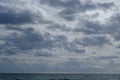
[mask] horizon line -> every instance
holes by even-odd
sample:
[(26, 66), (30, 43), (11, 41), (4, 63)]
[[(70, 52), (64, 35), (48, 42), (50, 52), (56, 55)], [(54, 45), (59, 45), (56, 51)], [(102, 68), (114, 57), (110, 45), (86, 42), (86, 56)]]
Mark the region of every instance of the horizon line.
[(120, 73), (101, 73), (103, 72), (99, 73), (100, 72), (96, 73), (92, 73), (88, 72), (84, 73), (76, 72), (0, 72), (0, 74), (80, 74), (80, 75), (84, 74), (82, 75), (87, 74), (93, 75), (91, 74), (95, 75), (93, 74), (100, 74), (103, 75), (101, 74), (105, 75), (109, 74), (107, 75), (111, 74), (120, 75)]

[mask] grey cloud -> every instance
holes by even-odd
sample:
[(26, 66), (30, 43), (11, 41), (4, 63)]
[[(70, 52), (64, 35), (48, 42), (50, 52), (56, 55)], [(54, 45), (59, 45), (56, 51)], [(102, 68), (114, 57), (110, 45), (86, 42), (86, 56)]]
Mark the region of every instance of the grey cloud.
[[(104, 49), (104, 45), (110, 45), (112, 41), (110, 42), (111, 38), (110, 40), (107, 36), (108, 35), (118, 41), (120, 40), (120, 35), (119, 37), (120, 31), (119, 32), (120, 19), (119, 14), (113, 16), (109, 22), (105, 25), (101, 25), (100, 21), (99, 20), (96, 16), (94, 18), (98, 20), (99, 21), (97, 22), (86, 20), (85, 20), (87, 16), (94, 17), (92, 16), (94, 15), (85, 14), (86, 10), (90, 12), (90, 14), (98, 13), (97, 16), (102, 16), (98, 14), (105, 14), (104, 11), (110, 12), (110, 13), (109, 17), (113, 11), (107, 10), (115, 6), (113, 2), (95, 3), (91, 1), (89, 1), (84, 4), (79, 0), (41, 0), (40, 3), (35, 2), (31, 0), (30, 1), (26, 1), (22, 0), (20, 4), (19, 1), (13, 0), (12, 0), (8, 2), (4, 0), (1, 1), (3, 2), (7, 2), (3, 4), (1, 2), (0, 5), (0, 31), (2, 32), (0, 38), (1, 41), (4, 41), (4, 43), (0, 44), (0, 55), (4, 55), (7, 58), (2, 58), (2, 56), (1, 56), (0, 61), (4, 63), (4, 62), (8, 62), (10, 64), (4, 64), (0, 63), (0, 72), (2, 71), (6, 71), (6, 69), (10, 69), (8, 71), (12, 72), (12, 70), (16, 72), (18, 71), (18, 72), (22, 71), (21, 68), (24, 68), (23, 72), (27, 71), (28, 72), (32, 71), (35, 72), (45, 72), (49, 71), (58, 72), (62, 71), (63, 72), (99, 72), (104, 72), (108, 71), (107, 66), (105, 71), (100, 69), (95, 68), (94, 66), (98, 66), (100, 65), (93, 62), (93, 63), (86, 60), (68, 59), (69, 56), (64, 52), (73, 53), (74, 53), (74, 57), (83, 54), (87, 52), (87, 48), (91, 47), (103, 47)], [(120, 58), (116, 56), (111, 56), (111, 54), (108, 55), (110, 56), (105, 56), (93, 57), (94, 60), (110, 60), (116, 59)], [(30, 59), (23, 57), (22, 58), (17, 54), (24, 55), (29, 55), (33, 58), (33, 62), (27, 61)], [(60, 53), (61, 52), (56, 52), (55, 49), (59, 50), (58, 51), (62, 49), (63, 55), (66, 54), (65, 57), (61, 58)], [(63, 59), (62, 61), (57, 62), (55, 57), (56, 57)], [(23, 63), (18, 66), (15, 64), (11, 64), (14, 63), (20, 62), (22, 61)], [(29, 64), (34, 64), (30, 67), (28, 69), (28, 65), (25, 65), (24, 62)], [(79, 31), (82, 36), (79, 38), (73, 35), (79, 35)], [(13, 56), (19, 57), (19, 58), (18, 62), (17, 59), (12, 59)], [(20, 6), (23, 2), (23, 6), (24, 4), (25, 9), (24, 9)], [(14, 1), (20, 5), (13, 5)], [(65, 19), (61, 22), (59, 22), (60, 18)], [(80, 19), (81, 23), (82, 24), (78, 24), (75, 22), (79, 22)], [(12, 6), (10, 7), (11, 3), (10, 5), (7, 3), (12, 2)], [(81, 55), (85, 57), (86, 57), (90, 55), (85, 54), (87, 55)], [(71, 25), (67, 22), (65, 21), (71, 21)], [(13, 65), (16, 66), (15, 70), (13, 69)], [(113, 65), (117, 64), (115, 63), (110, 62), (110, 64), (115, 64)], [(104, 67), (109, 64), (105, 64), (107, 65), (102, 65), (102, 67)], [(47, 57), (50, 57), (51, 61), (47, 61), (50, 59)], [(72, 38), (72, 41), (68, 39)], [(114, 49), (114, 46), (110, 48)], [(52, 64), (55, 61), (56, 64)], [(56, 10), (54, 11), (52, 13), (52, 10)], [(100, 18), (101, 20), (105, 18)], [(47, 64), (45, 64), (49, 62), (51, 63)], [(17, 10), (15, 9), (20, 9), (21, 10)], [(38, 64), (35, 64), (37, 61)], [(39, 27), (38, 29), (37, 31), (37, 27)], [(59, 54), (55, 54), (55, 52), (57, 53)], [(41, 58), (43, 58), (43, 62), (42, 60)], [(97, 54), (97, 51), (96, 53), (93, 54)], [(3, 5), (6, 4), (6, 6)], [(103, 52), (103, 50), (100, 51)], [(93, 10), (92, 12), (90, 11)], [(78, 15), (76, 14), (79, 13)], [(57, 22), (56, 20), (57, 17)], [(71, 26), (66, 26), (69, 25)], [(36, 61), (35, 63), (34, 60)], [(95, 64), (97, 65), (92, 65)]]
[[(16, 8), (12, 8), (8, 7), (11, 5), (7, 6), (3, 6), (6, 4), (2, 5), (0, 5), (0, 24), (6, 24), (4, 25), (8, 24), (15, 25), (32, 24), (36, 23), (36, 21), (40, 23), (41, 24), (48, 24), (52, 21), (47, 20), (43, 17), (41, 13), (35, 13), (30, 10), (30, 8), (23, 10), (19, 10), (19, 8), (17, 12)], [(19, 7), (21, 7), (20, 5)]]
[(12, 25), (6, 24), (5, 29), (8, 30), (14, 31), (12, 30), (17, 31), (19, 31), (24, 32), (24, 29), (17, 25), (16, 27), (16, 25)]
[(58, 15), (64, 19), (68, 21), (73, 21), (75, 17), (74, 16), (75, 13), (78, 12), (78, 8), (81, 6), (79, 1), (77, 0), (73, 1), (73, 0), (66, 1), (56, 0), (41, 0), (41, 3), (47, 4), (56, 8), (64, 7), (65, 9), (59, 12)]
[(65, 8), (57, 14), (59, 15), (59, 16), (68, 21), (73, 21), (75, 18), (75, 14), (77, 13), (86, 12), (88, 10), (103, 9), (111, 9), (111, 7), (115, 6), (114, 2), (99, 3), (94, 3), (96, 2), (89, 1), (84, 4), (80, 1), (78, 0), (73, 0), (75, 1), (71, 0), (64, 1), (58, 0), (41, 0), (40, 3), (42, 4), (46, 4), (55, 8)]
[(105, 33), (109, 34), (117, 41), (119, 41), (120, 39), (120, 35), (119, 37), (120, 31), (120, 25), (119, 27), (120, 23), (120, 17), (119, 13), (115, 13), (110, 19), (109, 22), (110, 22), (106, 27), (105, 25), (104, 32)]
[(87, 38), (82, 39), (82, 43), (81, 44), (85, 46), (103, 46), (105, 44), (109, 44), (110, 43), (109, 39), (108, 39), (105, 37), (95, 37), (91, 38), (85, 37)]
[(80, 53), (85, 53), (87, 51), (85, 49), (81, 47), (78, 47), (76, 46), (80, 44), (76, 44), (74, 41), (72, 42), (67, 45), (66, 45), (65, 49), (66, 49), (70, 52), (78, 53), (82, 54)]
[(73, 31), (76, 32), (82, 32), (86, 34), (99, 34), (103, 33), (102, 29), (103, 31), (103, 28), (100, 24), (96, 22), (84, 21), (83, 22), (84, 26), (81, 26), (79, 23), (77, 27), (75, 27)]
[(50, 24), (47, 28), (53, 31), (56, 31), (57, 30), (69, 32), (71, 29), (70, 28), (66, 28), (68, 27), (64, 24), (63, 24), (54, 23)]
[(98, 60), (107, 60), (118, 59), (120, 57), (118, 56), (102, 56), (98, 57), (94, 57), (91, 59)]
[(67, 36), (63, 35), (59, 35), (55, 37), (54, 36), (53, 45), (55, 47), (62, 48), (63, 46), (63, 48), (68, 44), (67, 40), (68, 40)]
[[(2, 49), (0, 49), (0, 54), (3, 54), (7, 56), (15, 55), (18, 51), (15, 51), (17, 50), (13, 48), (13, 49), (3, 46), (2, 45)], [(9, 47), (10, 47), (10, 46), (9, 45)], [(3, 48), (4, 48), (4, 49), (3, 50)]]
[(43, 45), (43, 43), (44, 41), (42, 36), (35, 33), (34, 32), (33, 28), (29, 28), (24, 31), (24, 36), (19, 37), (15, 37), (18, 35), (15, 33), (14, 32), (12, 38), (11, 36), (6, 38), (5, 38), (8, 43), (11, 43), (15, 46), (19, 48), (19, 49), (26, 50), (32, 49), (38, 47), (39, 45)]
[(56, 8), (56, 7), (60, 8), (59, 7), (69, 8), (70, 9), (74, 9), (78, 10), (83, 11), (94, 9), (99, 8), (104, 8), (108, 9), (112, 6), (114, 6), (114, 3), (113, 2), (99, 3), (95, 3), (91, 1), (86, 2), (86, 4), (81, 4), (83, 3), (79, 0), (73, 0), (75, 1), (71, 0), (64, 1), (58, 0), (41, 0), (40, 3), (45, 4), (47, 4), (51, 6)]
[[(3, 53), (7, 55), (15, 55), (19, 52), (20, 53), (31, 53), (33, 49), (37, 49), (38, 51), (36, 52), (32, 52), (37, 54), (34, 55), (43, 56), (53, 56), (53, 53), (50, 53), (50, 55), (48, 51), (48, 53), (39, 51), (39, 50), (45, 49), (49, 49), (50, 50), (55, 47), (56, 48), (63, 48), (70, 52), (79, 53), (85, 53), (85, 50), (83, 48), (79, 48), (75, 45), (72, 43), (68, 42), (68, 37), (64, 35), (62, 35), (52, 36), (52, 35), (48, 33), (49, 34), (41, 35), (41, 34), (34, 31), (34, 28), (30, 27), (26, 28), (22, 28), (18, 26), (19, 27), (17, 27), (10, 25), (6, 26), (8, 25), (6, 25), (5, 29), (9, 31), (13, 31), (13, 33), (6, 37), (2, 36), (4, 37), (0, 40), (4, 40), (5, 42), (5, 44), (1, 45), (0, 48), (0, 53)], [(19, 35), (18, 32), (20, 32), (24, 35)], [(54, 39), (49, 38), (51, 37)], [(46, 54), (41, 54), (44, 53)]]
[(95, 8), (95, 5), (89, 4), (89, 3), (84, 5), (80, 2), (82, 1), (77, 0), (73, 0), (75, 1), (71, 0), (64, 1), (58, 0), (41, 0), (41, 3), (47, 4), (56, 8), (56, 7), (60, 8), (59, 7), (69, 8), (70, 9), (74, 9), (79, 10), (77, 9), (84, 11), (87, 9)]
[(112, 31), (111, 30), (112, 34), (110, 35), (114, 35), (112, 36), (116, 39), (115, 40), (119, 41), (120, 39), (120, 35), (119, 37), (120, 31), (119, 32), (120, 28), (120, 15), (118, 14), (114, 15), (116, 16), (111, 17), (112, 21), (111, 19), (112, 25), (111, 23), (110, 27)]
[(73, 43), (75, 42), (69, 42), (67, 37), (63, 35), (57, 35), (59, 36), (55, 37), (53, 43), (54, 47), (63, 48), (68, 51), (70, 52), (77, 53), (85, 53), (86, 52), (84, 48), (80, 48), (76, 46), (78, 45)]
[(77, 11), (74, 9), (65, 9), (63, 10), (58, 14), (59, 16), (64, 18), (65, 20), (69, 21), (73, 21), (75, 19), (75, 15)]
[[(8, 55), (14, 55), (19, 52), (20, 53), (30, 53), (29, 51), (33, 50), (34, 49), (38, 49), (40, 50), (44, 48), (50, 48), (50, 49), (52, 48), (49, 41), (45, 40), (43, 36), (42, 35), (37, 33), (38, 32), (35, 32), (33, 28), (29, 27), (30, 28), (23, 29), (11, 27), (12, 28), (6, 28), (9, 29), (11, 32), (13, 28), (13, 30), (17, 30), (15, 31), (9, 36), (2, 38), (4, 39), (1, 39), (5, 41), (5, 45), (4, 43), (0, 48), (0, 53), (4, 53), (4, 54), (6, 53)], [(19, 34), (17, 32), (19, 31), (25, 35), (19, 36)]]
[(50, 40), (50, 38), (49, 40), (50, 34), (48, 38), (46, 34), (47, 40), (50, 42), (47, 44), (51, 44), (51, 47), (59, 48), (63, 48), (68, 51), (70, 52), (77, 53), (85, 53), (86, 52), (85, 49), (80, 47), (81, 48), (77, 47), (77, 44), (73, 42), (69, 42), (68, 39), (68, 37), (64, 35), (58, 35), (53, 37), (53, 40)]
[(115, 47), (119, 49), (120, 48), (120, 44)]
[(11, 63), (12, 62), (16, 62), (18, 60), (15, 58), (12, 59), (8, 58), (0, 58), (0, 60), (2, 60), (4, 62)]
[(99, 36), (95, 37), (85, 37), (82, 39), (75, 39), (74, 42), (76, 42), (76, 43), (81, 45), (84, 46), (104, 46), (106, 44), (110, 44), (110, 40), (104, 36), (102, 37), (97, 37)]
[(31, 23), (33, 22), (32, 15), (29, 11), (25, 11), (17, 13), (17, 12), (12, 9), (8, 8), (10, 7), (0, 6), (0, 24), (18, 24)]
[(98, 7), (100, 7), (104, 9), (109, 9), (114, 6), (117, 6), (113, 3), (115, 2), (110, 2), (106, 3), (98, 3)]
[(35, 53), (34, 56), (39, 57), (51, 57), (56, 56), (52, 53), (48, 52), (37, 51), (33, 52)]
[(67, 48), (70, 52), (77, 53), (82, 54), (80, 53), (85, 53), (87, 51), (85, 49), (81, 48), (77, 48), (71, 47), (73, 48)]
[(59, 0), (41, 0), (40, 3), (43, 4), (47, 4), (51, 6), (55, 6), (54, 7), (63, 5), (63, 3)]
[(76, 1), (71, 0), (67, 1), (55, 0), (41, 0), (40, 3), (47, 4), (54, 7), (64, 7), (75, 8), (80, 6), (80, 4), (79, 0), (74, 0)]

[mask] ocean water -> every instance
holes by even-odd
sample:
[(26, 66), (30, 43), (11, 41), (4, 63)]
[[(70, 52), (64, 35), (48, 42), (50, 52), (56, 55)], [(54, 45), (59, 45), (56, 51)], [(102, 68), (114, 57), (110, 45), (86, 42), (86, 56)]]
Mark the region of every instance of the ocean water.
[(0, 76), (0, 80), (120, 80), (120, 75), (118, 74), (2, 74), (1, 72)]

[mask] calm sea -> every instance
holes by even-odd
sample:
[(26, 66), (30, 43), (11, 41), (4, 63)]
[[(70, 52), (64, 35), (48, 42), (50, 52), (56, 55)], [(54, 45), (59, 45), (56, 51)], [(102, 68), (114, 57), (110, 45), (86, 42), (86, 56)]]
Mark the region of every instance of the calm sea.
[(0, 80), (120, 80), (120, 75), (116, 74), (2, 74), (1, 72), (0, 76)]

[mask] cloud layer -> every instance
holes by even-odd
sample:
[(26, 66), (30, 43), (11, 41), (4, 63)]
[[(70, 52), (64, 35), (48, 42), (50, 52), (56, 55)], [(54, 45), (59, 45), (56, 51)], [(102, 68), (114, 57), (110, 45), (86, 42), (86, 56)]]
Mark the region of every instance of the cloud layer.
[(0, 32), (1, 30), (0, 37), (0, 66), (0, 71), (3, 72), (80, 72), (84, 73), (88, 72), (95, 73), (93, 72), (104, 73), (120, 73), (119, 65), (120, 55), (119, 57), (120, 45), (120, 35), (119, 37), (120, 29), (120, 22), (119, 1), (115, 0), (114, 1), (110, 0), (105, 1), (93, 0), (87, 1), (89, 0), (31, 0), (28, 1), (24, 0), (10, 0), (8, 1), (0, 0)]

